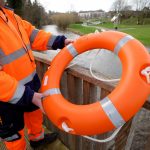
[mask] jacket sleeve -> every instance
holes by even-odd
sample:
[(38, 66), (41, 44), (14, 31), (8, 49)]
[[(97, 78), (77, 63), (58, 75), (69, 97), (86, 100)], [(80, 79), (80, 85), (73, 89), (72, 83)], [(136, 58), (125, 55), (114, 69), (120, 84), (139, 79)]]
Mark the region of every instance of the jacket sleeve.
[(29, 88), (31, 87), (26, 86), (26, 87), (18, 82), (17, 80), (3, 71), (0, 71), (0, 101), (5, 102), (7, 102), (13, 104), (26, 106), (24, 105), (30, 105), (32, 103), (32, 99), (34, 94), (34, 91)]
[(24, 20), (22, 20), (23, 26), (27, 33), (30, 40), (31, 45), (32, 49), (39, 50), (44, 50), (53, 49), (55, 50), (59, 48), (60, 49), (62, 49), (65, 45), (65, 41), (66, 37), (62, 35), (63, 36), (56, 36), (50, 33), (48, 33), (42, 30), (39, 30), (37, 29), (28, 22)]

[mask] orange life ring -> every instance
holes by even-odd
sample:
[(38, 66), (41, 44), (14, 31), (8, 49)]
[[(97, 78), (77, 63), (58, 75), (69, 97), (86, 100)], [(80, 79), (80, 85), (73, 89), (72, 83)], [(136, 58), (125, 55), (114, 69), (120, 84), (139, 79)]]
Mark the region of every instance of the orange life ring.
[[(52, 62), (50, 68), (46, 73), (43, 79), (42, 88), (42, 92), (47, 92), (50, 96), (46, 97), (43, 102), (43, 106), (46, 113), (49, 118), (58, 128), (62, 129), (62, 123), (65, 123), (70, 129), (71, 127), (70, 133), (80, 135), (91, 135), (103, 133), (109, 131), (122, 125), (132, 117), (142, 106), (150, 93), (150, 85), (146, 82), (146, 78), (141, 73), (142, 70), (150, 65), (150, 57), (148, 52), (142, 44), (138, 41), (132, 37), (124, 33), (112, 31), (106, 31), (106, 32), (91, 34), (83, 36), (78, 39), (72, 44), (69, 45), (63, 49), (61, 51), (55, 58)], [(76, 105), (69, 102), (63, 97), (60, 91), (60, 80), (63, 72), (69, 63), (75, 56), (88, 50), (96, 49), (101, 48), (105, 49), (110, 50), (120, 57), (123, 67), (123, 71), (121, 80), (116, 88), (106, 97), (102, 100), (88, 105)]]

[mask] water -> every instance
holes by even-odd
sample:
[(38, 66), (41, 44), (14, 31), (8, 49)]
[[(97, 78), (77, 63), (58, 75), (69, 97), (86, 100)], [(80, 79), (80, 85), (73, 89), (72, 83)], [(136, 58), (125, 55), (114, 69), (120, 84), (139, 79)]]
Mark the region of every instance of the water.
[[(74, 59), (72, 63), (77, 63), (82, 66), (86, 68), (89, 68), (90, 64), (93, 60), (93, 59), (95, 60), (93, 64), (93, 70), (104, 74), (105, 75), (112, 78), (119, 78), (121, 75), (122, 70), (121, 63), (118, 57), (111, 52), (106, 50), (102, 50), (97, 54), (97, 52), (99, 50), (93, 50), (84, 53), (78, 56)], [(50, 32), (56, 35), (65, 35), (67, 38), (76, 40), (75, 39), (79, 38), (79, 35), (73, 33), (68, 31), (62, 32), (64, 31), (58, 30), (57, 26), (53, 25), (47, 25), (49, 26), (44, 26), (43, 29), (48, 32)], [(47, 55), (52, 55), (53, 52), (53, 55), (57, 55), (57, 53), (61, 50), (54, 51), (52, 50), (47, 52)], [(96, 57), (96, 53), (97, 55)]]

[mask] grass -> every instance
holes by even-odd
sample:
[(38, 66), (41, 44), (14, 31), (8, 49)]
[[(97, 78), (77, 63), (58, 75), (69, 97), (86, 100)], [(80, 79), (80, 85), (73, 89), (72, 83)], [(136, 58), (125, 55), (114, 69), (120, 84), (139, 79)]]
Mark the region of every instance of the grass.
[[(118, 25), (119, 31), (124, 32), (131, 35), (140, 41), (146, 46), (150, 47), (150, 25), (132, 25), (120, 24), (122, 25)], [(96, 27), (108, 28), (109, 29), (114, 29), (114, 25), (111, 23), (104, 23), (106, 24), (102, 24), (95, 27), (85, 27), (80, 24), (74, 24), (70, 25), (70, 28), (74, 30), (79, 32), (81, 34), (86, 34), (94, 32), (96, 29)]]
[(141, 26), (135, 27), (135, 29), (124, 30), (123, 32), (124, 32), (131, 35), (140, 41), (146, 46), (149, 46), (150, 48), (150, 25), (144, 25), (146, 26)]
[(95, 31), (95, 27), (85, 27), (80, 24), (72, 24), (68, 27), (72, 29), (72, 31), (74, 31), (80, 34), (81, 35), (85, 34), (92, 33)]

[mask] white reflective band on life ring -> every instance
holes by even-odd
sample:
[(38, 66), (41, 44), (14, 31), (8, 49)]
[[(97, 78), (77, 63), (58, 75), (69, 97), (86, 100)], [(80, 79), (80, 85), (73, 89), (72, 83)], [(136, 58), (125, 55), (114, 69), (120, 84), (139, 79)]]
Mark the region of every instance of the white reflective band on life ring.
[(71, 44), (67, 46), (67, 48), (71, 55), (74, 57), (78, 55), (78, 53), (74, 46)]
[(60, 89), (58, 88), (52, 88), (54, 89), (50, 89), (44, 92), (46, 95), (50, 95), (61, 94)]
[(48, 76), (45, 76), (44, 81), (43, 87), (44, 85), (45, 87), (48, 83)]
[(122, 47), (130, 40), (134, 39), (132, 36), (128, 35), (124, 37), (119, 41), (114, 49), (114, 52), (117, 56), (119, 52)]
[(125, 122), (121, 115), (120, 114), (111, 101), (108, 97), (106, 97), (101, 101), (100, 102), (100, 103), (103, 109), (108, 117), (116, 128), (117, 128), (123, 125), (124, 123), (125, 125)]

